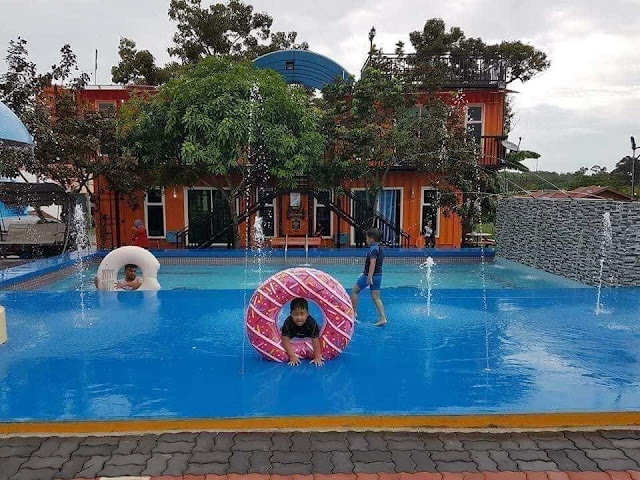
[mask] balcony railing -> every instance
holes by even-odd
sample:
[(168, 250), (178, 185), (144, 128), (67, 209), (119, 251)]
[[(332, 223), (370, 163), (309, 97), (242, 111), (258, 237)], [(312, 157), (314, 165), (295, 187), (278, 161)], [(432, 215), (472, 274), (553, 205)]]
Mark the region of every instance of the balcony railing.
[(507, 67), (504, 59), (497, 57), (482, 57), (451, 55), (419, 57), (414, 54), (397, 55), (384, 53), (371, 56), (366, 60), (360, 75), (364, 75), (367, 67), (373, 66), (391, 75), (413, 83), (436, 84), (443, 88), (506, 88)]
[(479, 159), (479, 164), (487, 167), (502, 168), (505, 154), (505, 148), (501, 142), (507, 138), (504, 136), (480, 136), (481, 150), (481, 155)]

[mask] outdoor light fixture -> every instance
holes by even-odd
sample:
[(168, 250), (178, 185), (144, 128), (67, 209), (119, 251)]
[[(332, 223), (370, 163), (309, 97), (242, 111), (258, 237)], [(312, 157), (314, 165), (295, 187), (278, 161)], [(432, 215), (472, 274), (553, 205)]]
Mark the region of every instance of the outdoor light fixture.
[(173, 197), (174, 199), (177, 198), (177, 194), (175, 186), (173, 189)]
[(637, 148), (636, 145), (635, 139), (632, 135), (630, 138), (632, 151), (631, 174), (631, 184), (632, 196), (632, 200), (636, 200), (635, 193), (635, 163), (636, 157), (635, 152)]
[(373, 50), (373, 40), (376, 34), (376, 31), (374, 26), (373, 25), (371, 29), (369, 32), (368, 36), (370, 43), (370, 55)]

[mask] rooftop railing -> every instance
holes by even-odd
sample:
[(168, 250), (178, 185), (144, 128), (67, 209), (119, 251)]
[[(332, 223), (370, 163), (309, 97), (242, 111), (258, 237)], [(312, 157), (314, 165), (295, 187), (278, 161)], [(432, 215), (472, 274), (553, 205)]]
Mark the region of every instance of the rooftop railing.
[(419, 56), (415, 54), (405, 54), (401, 55), (380, 53), (370, 56), (362, 67), (361, 75), (365, 75), (365, 70), (370, 66), (380, 69), (388, 74), (414, 83), (437, 84), (443, 88), (506, 88), (507, 68), (506, 61), (498, 57), (480, 57), (456, 55), (426, 56)]

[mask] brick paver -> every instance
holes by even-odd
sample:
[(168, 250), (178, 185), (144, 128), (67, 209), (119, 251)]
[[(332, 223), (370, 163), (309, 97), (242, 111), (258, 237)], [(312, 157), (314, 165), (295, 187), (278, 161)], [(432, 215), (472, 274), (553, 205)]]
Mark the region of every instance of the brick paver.
[(249, 480), (354, 480), (361, 479), (384, 480), (435, 479), (536, 480), (613, 479), (640, 480), (640, 430), (616, 430), (618, 431), (502, 433), (465, 432), (461, 433), (376, 432), (318, 432), (268, 433), (190, 432), (118, 436), (30, 437), (0, 437), (0, 480), (14, 480), (134, 477), (170, 480), (213, 480), (226, 479)]

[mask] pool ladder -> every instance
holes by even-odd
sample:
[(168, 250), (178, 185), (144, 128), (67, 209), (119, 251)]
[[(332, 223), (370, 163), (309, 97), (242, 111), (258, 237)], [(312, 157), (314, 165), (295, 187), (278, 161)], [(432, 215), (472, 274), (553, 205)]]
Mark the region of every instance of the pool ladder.
[[(309, 235), (305, 234), (305, 240), (304, 244), (305, 252), (305, 264), (308, 264), (308, 253), (309, 247), (308, 240), (308, 236)], [(288, 255), (288, 247), (289, 245), (288, 234), (286, 234), (285, 237), (284, 251), (284, 255), (285, 263), (286, 263)]]

